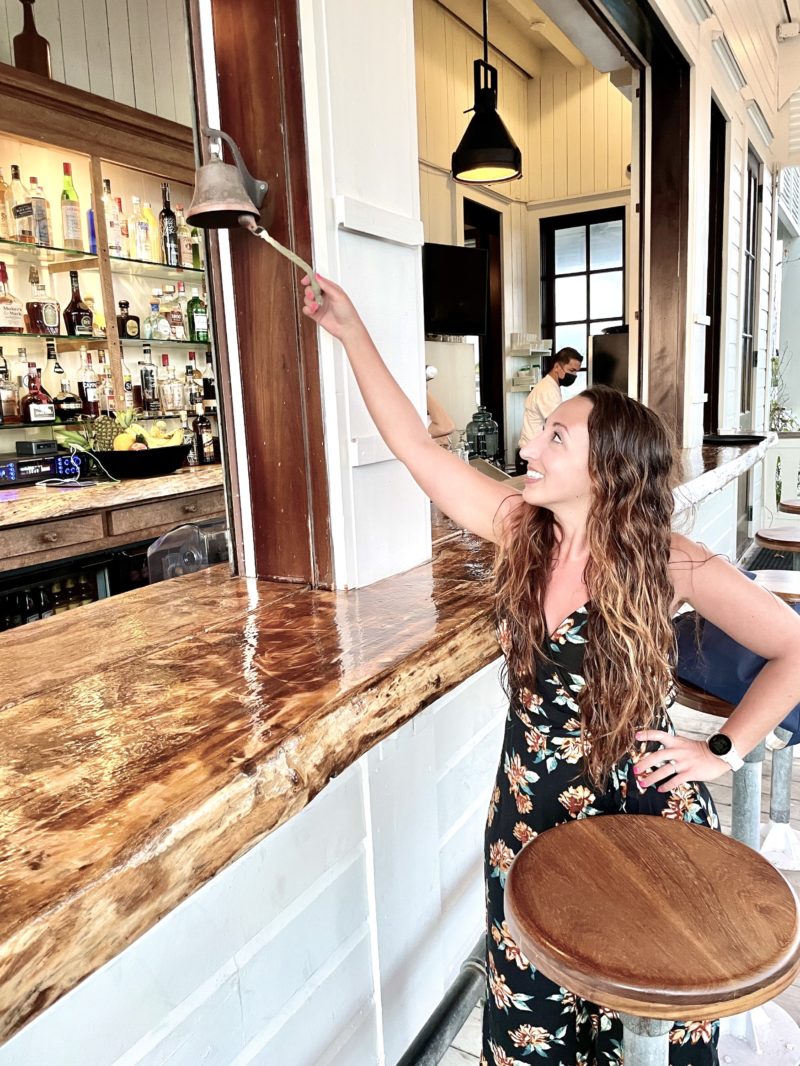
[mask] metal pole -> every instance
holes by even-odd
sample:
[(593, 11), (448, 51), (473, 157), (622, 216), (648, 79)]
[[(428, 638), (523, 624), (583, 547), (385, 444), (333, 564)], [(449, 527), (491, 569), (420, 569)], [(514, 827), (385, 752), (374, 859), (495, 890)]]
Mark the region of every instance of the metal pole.
[(458, 1033), (483, 994), (486, 981), (486, 940), (482, 935), (463, 964), (457, 977), (396, 1066), (436, 1066), (448, 1051), (453, 1039)]
[[(785, 746), (773, 750), (772, 759), (770, 805), (770, 818), (773, 823), (790, 824), (791, 787), (792, 781), (793, 747)], [(777, 727), (774, 731), (778, 739), (782, 741), (789, 741), (793, 735), (787, 730)]]
[(623, 1026), (623, 1050), (625, 1066), (669, 1066), (669, 1042), (668, 1035), (674, 1023), (669, 1021), (638, 1017), (620, 1013)]
[(745, 765), (733, 774), (732, 789), (732, 837), (756, 850), (760, 849), (760, 822), (761, 786), (763, 763), (765, 756), (765, 744), (763, 740), (745, 758)]

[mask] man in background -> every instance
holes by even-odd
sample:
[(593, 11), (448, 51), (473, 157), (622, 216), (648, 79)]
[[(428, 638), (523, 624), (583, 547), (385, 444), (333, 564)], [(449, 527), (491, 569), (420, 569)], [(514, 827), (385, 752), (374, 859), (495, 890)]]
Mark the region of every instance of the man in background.
[[(522, 429), (519, 441), (519, 449), (528, 443), (536, 434), (542, 430), (548, 417), (562, 402), (561, 386), (568, 387), (574, 384), (584, 358), (573, 347), (564, 347), (556, 353), (549, 371), (537, 384), (526, 397)], [(516, 459), (519, 466), (519, 451)]]

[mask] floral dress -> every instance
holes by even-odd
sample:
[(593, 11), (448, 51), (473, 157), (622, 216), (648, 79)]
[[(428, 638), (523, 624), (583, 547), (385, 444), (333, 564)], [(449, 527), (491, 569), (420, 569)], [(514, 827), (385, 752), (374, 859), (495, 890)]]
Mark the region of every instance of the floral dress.
[[(640, 788), (632, 769), (639, 756), (633, 752), (613, 769), (606, 791), (599, 795), (581, 769), (583, 754), (577, 696), (584, 683), (581, 673), (589, 604), (565, 620), (550, 638), (551, 664), (538, 665), (535, 692), (524, 689), (509, 708), (499, 769), (490, 804), (485, 847), (487, 911), (487, 992), (484, 1010), (481, 1066), (521, 1066), (530, 1062), (567, 1066), (622, 1066), (622, 1025), (616, 1013), (580, 998), (545, 977), (532, 966), (511, 937), (504, 918), (504, 889), (507, 873), (516, 854), (539, 833), (567, 820), (602, 814), (649, 814), (719, 828), (718, 817), (708, 790), (701, 784), (684, 784), (667, 793)], [(669, 1062), (672, 1066), (717, 1066), (718, 1021), (676, 1023), (671, 1031)], [(509, 652), (508, 629), (502, 620), (497, 634), (504, 654)], [(673, 731), (667, 719), (661, 728)]]

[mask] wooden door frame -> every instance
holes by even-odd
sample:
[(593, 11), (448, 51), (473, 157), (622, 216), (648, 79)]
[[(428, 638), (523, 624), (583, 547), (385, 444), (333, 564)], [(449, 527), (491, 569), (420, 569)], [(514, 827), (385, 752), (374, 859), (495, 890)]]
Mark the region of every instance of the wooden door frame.
[[(299, 312), (302, 299), (298, 270), (243, 230), (230, 233), (230, 258), (236, 307), (227, 309), (236, 326), (242, 388), (241, 396), (232, 392), (229, 355), (222, 329), (216, 328), (223, 399), (229, 413), (235, 403), (243, 406), (244, 440), (236, 438), (232, 418), (225, 420), (225, 446), (235, 499), (246, 488), (250, 501), (256, 576), (332, 588), (334, 580), (322, 405), (316, 327)], [(221, 128), (237, 142), (251, 172), (270, 184), (261, 220), (277, 240), (311, 261), (311, 234), (298, 14), (295, 0), (211, 0)], [(209, 124), (200, 37), (199, 0), (185, 0), (190, 36), (198, 128)], [(217, 327), (224, 321), (222, 270), (216, 233), (209, 235), (209, 292)], [(235, 455), (245, 447), (249, 486), (237, 483)], [(237, 506), (234, 524), (241, 546), (243, 509)], [(209, 145), (200, 137), (197, 159), (207, 162)]]

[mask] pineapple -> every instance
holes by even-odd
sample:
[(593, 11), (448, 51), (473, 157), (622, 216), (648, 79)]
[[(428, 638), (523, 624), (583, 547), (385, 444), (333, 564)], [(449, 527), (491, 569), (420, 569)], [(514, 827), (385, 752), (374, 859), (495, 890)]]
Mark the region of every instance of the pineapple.
[(116, 418), (106, 415), (96, 418), (92, 425), (92, 429), (94, 438), (94, 449), (100, 451), (108, 451), (113, 450), (114, 440), (118, 434), (122, 433), (122, 427), (117, 423)]

